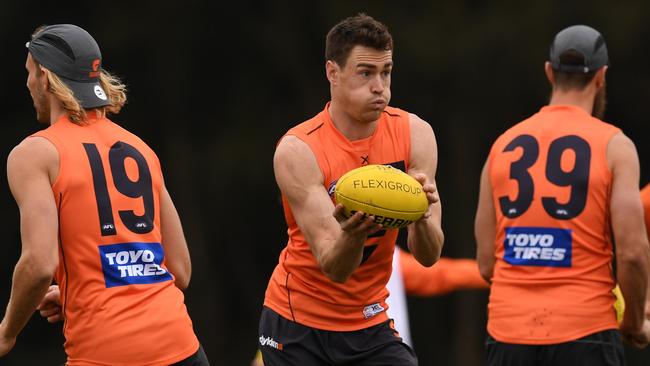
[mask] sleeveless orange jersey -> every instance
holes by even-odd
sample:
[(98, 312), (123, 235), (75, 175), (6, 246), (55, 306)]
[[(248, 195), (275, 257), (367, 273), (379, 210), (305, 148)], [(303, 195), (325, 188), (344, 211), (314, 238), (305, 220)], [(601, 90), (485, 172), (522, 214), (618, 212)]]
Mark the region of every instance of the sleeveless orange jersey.
[(47, 129), (34, 134), (49, 140), (58, 149), (60, 164), (59, 176), (52, 187), (59, 213), (59, 266), (54, 278), (60, 287), (64, 323), (65, 349), (68, 356), (67, 365), (167, 365), (185, 359), (197, 351), (199, 345), (184, 303), (183, 293), (174, 285), (173, 275), (166, 269), (160, 227), (160, 194), (162, 186), (161, 168), (154, 152), (140, 139), (107, 119), (91, 119), (89, 125), (79, 126), (63, 117)]
[[(285, 318), (313, 328), (332, 331), (351, 331), (369, 327), (387, 320), (385, 300), (389, 294), (385, 287), (391, 274), (393, 254), (398, 230), (383, 230), (369, 237), (364, 249), (362, 263), (344, 284), (334, 283), (323, 274), (294, 218), (287, 201), (283, 195), (283, 203), (289, 238), (287, 246), (280, 254), (279, 263), (274, 270), (267, 289), (264, 304)], [(408, 170), (410, 151), (409, 113), (388, 106), (379, 119), (375, 133), (366, 139), (350, 141), (337, 130), (328, 113), (329, 103), (323, 111), (311, 119), (289, 130), (287, 134), (296, 136), (309, 145), (317, 160), (324, 179), (324, 187), (331, 195), (337, 180), (348, 171), (369, 164), (389, 164), (404, 171)]]
[(650, 239), (650, 184), (647, 184), (641, 191), (641, 198), (643, 205), (646, 230)]
[(615, 286), (611, 266), (613, 252), (609, 222), (609, 206), (612, 180), (606, 157), (607, 142), (620, 130), (593, 117), (576, 106), (546, 106), (530, 118), (514, 126), (497, 139), (490, 152), (488, 171), (492, 187), (496, 216), (496, 261), (488, 308), (488, 331), (497, 341), (520, 344), (553, 344), (573, 340), (599, 331), (618, 328), (613, 304), (615, 299), (611, 291)]

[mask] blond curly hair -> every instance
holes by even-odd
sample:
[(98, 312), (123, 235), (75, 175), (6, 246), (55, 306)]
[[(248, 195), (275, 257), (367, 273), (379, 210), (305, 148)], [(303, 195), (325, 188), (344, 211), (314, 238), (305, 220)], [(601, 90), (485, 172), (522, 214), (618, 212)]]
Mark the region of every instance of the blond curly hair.
[[(54, 94), (68, 114), (71, 121), (78, 124), (85, 124), (87, 120), (86, 110), (81, 105), (70, 88), (55, 74), (51, 71), (47, 73), (49, 83), (49, 92)], [(103, 114), (118, 114), (126, 102), (126, 87), (119, 78), (102, 69), (99, 76), (99, 82), (107, 97), (110, 104), (106, 106), (95, 108), (94, 109), (99, 111)]]

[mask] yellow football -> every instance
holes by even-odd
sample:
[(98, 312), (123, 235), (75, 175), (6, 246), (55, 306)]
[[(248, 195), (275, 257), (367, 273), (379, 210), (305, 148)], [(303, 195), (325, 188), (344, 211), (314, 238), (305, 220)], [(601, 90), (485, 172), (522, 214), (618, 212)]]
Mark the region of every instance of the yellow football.
[(614, 308), (616, 312), (617, 321), (620, 325), (622, 321), (624, 316), (625, 308), (625, 301), (622, 293), (618, 284), (617, 283), (615, 287), (612, 291), (615, 296), (616, 300), (614, 304)]
[(348, 171), (337, 182), (335, 188), (335, 202), (343, 205), (345, 213), (348, 217), (358, 211), (374, 216), (375, 222), (387, 228), (401, 228), (421, 218), (428, 208), (428, 201), (420, 183), (411, 176), (400, 170), (387, 165), (369, 165)]

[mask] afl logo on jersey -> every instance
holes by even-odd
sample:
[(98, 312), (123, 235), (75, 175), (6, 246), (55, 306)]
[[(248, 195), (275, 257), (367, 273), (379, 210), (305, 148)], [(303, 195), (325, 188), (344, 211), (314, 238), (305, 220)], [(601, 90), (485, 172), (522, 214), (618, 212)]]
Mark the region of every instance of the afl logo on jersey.
[(328, 188), (328, 193), (331, 198), (335, 197), (334, 196), (335, 191), (338, 180), (335, 180), (331, 182)]
[(161, 266), (164, 256), (163, 248), (160, 243), (136, 243), (128, 243), (99, 246), (100, 257), (106, 285), (107, 288), (134, 284), (148, 284), (172, 280), (170, 273)]
[(513, 265), (541, 266), (560, 267), (571, 267), (572, 261), (572, 231), (567, 229), (534, 227), (511, 227), (506, 229), (504, 244), (504, 260)]

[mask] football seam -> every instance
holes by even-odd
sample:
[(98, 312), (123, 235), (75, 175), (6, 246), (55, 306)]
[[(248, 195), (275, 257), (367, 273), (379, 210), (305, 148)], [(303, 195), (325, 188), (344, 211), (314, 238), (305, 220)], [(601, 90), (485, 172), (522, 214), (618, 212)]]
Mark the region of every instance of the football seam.
[(337, 192), (339, 195), (349, 200), (365, 205), (395, 213), (417, 213), (426, 212), (426, 208), (424, 211), (398, 211), (389, 209), (379, 206), (367, 203), (354, 199), (339, 192)]

